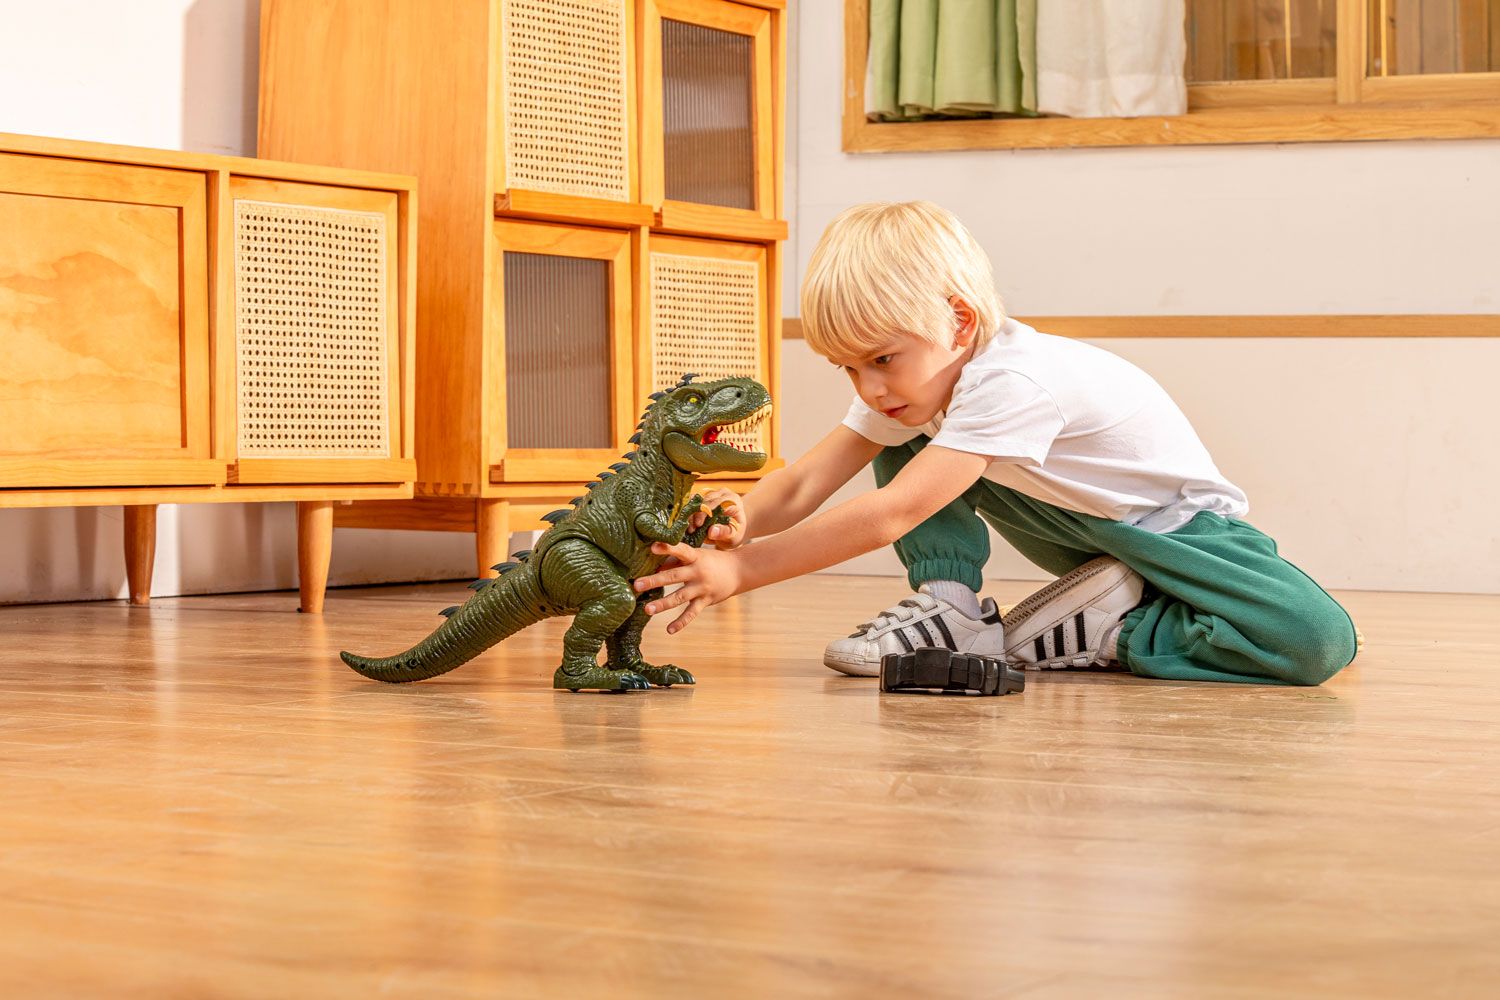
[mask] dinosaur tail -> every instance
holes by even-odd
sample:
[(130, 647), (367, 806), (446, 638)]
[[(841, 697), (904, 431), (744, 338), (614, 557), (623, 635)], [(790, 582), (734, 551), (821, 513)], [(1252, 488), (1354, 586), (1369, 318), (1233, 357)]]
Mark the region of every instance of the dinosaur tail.
[(551, 610), (532, 566), (524, 565), (485, 584), (428, 637), (407, 651), (390, 657), (370, 658), (346, 652), (340, 654), (344, 662), (363, 676), (386, 683), (402, 683), (423, 680), (451, 671), (516, 632), (560, 612)]

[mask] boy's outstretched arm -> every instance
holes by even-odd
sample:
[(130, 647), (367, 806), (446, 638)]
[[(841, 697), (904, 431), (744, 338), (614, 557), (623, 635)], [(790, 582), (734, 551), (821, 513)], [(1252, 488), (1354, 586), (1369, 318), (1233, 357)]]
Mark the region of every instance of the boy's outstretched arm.
[(769, 538), (730, 551), (657, 543), (652, 550), (673, 555), (681, 564), (635, 581), (637, 592), (680, 582), (684, 587), (649, 604), (645, 610), (652, 615), (686, 604), (686, 610), (667, 627), (672, 634), (686, 627), (704, 609), (734, 595), (831, 566), (892, 543), (964, 493), (982, 474), (990, 460), (986, 457), (930, 445), (919, 452), (887, 486), (855, 498)]

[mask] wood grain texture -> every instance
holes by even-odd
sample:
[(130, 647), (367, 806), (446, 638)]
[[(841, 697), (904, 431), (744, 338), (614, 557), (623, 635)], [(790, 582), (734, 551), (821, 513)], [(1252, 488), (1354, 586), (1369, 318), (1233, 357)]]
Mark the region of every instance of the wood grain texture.
[[(907, 592), (896, 579), (823, 576), (780, 584), (712, 609), (677, 638), (650, 627), (645, 652), (696, 670), (699, 686), (619, 696), (555, 693), (548, 686), (565, 621), (538, 624), (443, 679), (399, 688), (361, 680), (336, 661), (337, 650), (394, 651), (431, 630), (439, 609), (469, 594), (462, 584), (331, 591), (324, 616), (290, 615), (291, 593), (156, 599), (148, 611), (117, 602), (0, 608), (12, 651), (1, 663), (0, 772), (7, 794), (0, 833), (0, 991), (9, 996), (286, 996), (1145, 997), (1490, 997), (1500, 979), (1500, 885), (1493, 848), (1500, 809), (1499, 597), (1341, 593), (1370, 640), (1354, 665), (1319, 689), (1195, 685), (1066, 672), (1030, 678), (1026, 693), (994, 700), (877, 694), (871, 681), (836, 675), (819, 665), (823, 645)], [(1020, 598), (1032, 584), (991, 585), (1002, 603)]]
[[(6, 428), (0, 455), (7, 458), (132, 460), (137, 463), (209, 458), (206, 181), (198, 172), (0, 153), (0, 424)], [(74, 485), (50, 480), (35, 485)]]

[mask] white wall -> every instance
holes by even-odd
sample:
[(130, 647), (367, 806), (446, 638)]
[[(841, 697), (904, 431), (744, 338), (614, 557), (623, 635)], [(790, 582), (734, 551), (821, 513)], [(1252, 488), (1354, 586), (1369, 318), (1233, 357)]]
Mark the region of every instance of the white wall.
[[(0, 0), (0, 131), (232, 155), (254, 155), (259, 0), (46, 0)], [(209, 504), (160, 507), (154, 595), (291, 588), (296, 586), (295, 515), (291, 504)], [(0, 510), (0, 603), (126, 597), (120, 507)], [(457, 578), (474, 573), (472, 534), (381, 532), (341, 529), (336, 533), (330, 584)]]
[[(841, 3), (797, 3), (800, 52), (797, 84), (795, 281), (827, 222), (847, 205), (864, 201), (927, 198), (957, 211), (991, 255), (1007, 308), (1018, 315), (1408, 313), (1500, 312), (1500, 141), (1477, 141), (851, 155), (840, 152), (841, 62)], [(1500, 593), (1500, 536), (1489, 508), (1500, 487), (1495, 430), (1500, 427), (1500, 340), (1137, 340), (1097, 342), (1149, 370), (1184, 407), (1225, 473), (1250, 493), (1253, 522), (1279, 539), (1283, 553), (1329, 587)], [(786, 343), (785, 451), (798, 455), (841, 418), (851, 392), (834, 371), (799, 342)], [(997, 539), (987, 576), (1018, 579), (1043, 577)], [(846, 564), (842, 571), (900, 573), (895, 554), (883, 551)], [(867, 475), (839, 497), (872, 485)]]

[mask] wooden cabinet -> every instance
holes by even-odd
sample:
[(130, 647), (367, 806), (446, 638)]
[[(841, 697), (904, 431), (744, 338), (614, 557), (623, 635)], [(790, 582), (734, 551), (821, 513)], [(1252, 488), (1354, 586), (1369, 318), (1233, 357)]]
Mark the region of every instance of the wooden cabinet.
[(304, 610), (321, 608), (334, 500), (410, 497), (414, 477), (413, 178), (0, 134), (0, 507), (124, 504), (132, 598), (144, 603), (149, 594), (155, 506), (161, 503), (289, 500), (298, 502)]
[[(414, 174), (421, 184), (417, 446), (418, 473), (413, 502), (360, 502), (335, 511), (338, 525), (475, 531), (480, 575), (505, 557), (509, 531), (543, 526), (539, 516), (563, 504), (625, 451), (646, 396), (692, 370), (704, 377), (741, 374), (779, 389), (782, 174), (785, 32), (782, 0), (279, 0), (261, 3), (259, 151), (277, 159)], [(779, 415), (758, 433), (778, 466)], [(733, 483), (748, 490), (758, 476)]]

